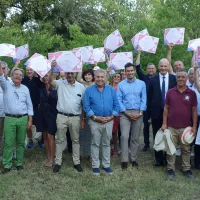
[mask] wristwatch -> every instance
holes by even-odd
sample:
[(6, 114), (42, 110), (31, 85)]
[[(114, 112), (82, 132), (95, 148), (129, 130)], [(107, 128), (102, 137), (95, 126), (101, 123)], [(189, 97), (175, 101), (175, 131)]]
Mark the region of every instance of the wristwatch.
[(95, 122), (96, 119), (96, 116), (94, 115), (93, 114), (92, 118)]
[(127, 113), (127, 112), (125, 111), (123, 112), (126, 117)]

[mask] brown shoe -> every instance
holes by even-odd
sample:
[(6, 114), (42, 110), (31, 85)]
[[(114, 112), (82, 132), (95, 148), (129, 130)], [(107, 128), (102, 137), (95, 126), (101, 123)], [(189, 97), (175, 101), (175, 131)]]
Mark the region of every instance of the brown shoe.
[(53, 166), (53, 161), (51, 160), (49, 160), (44, 166), (48, 168), (52, 168)]

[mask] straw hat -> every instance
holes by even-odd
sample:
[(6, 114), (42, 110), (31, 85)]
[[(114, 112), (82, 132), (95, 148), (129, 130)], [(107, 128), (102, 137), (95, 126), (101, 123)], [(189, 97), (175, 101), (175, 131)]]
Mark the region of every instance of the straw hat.
[(191, 144), (193, 142), (194, 138), (194, 136), (192, 132), (192, 127), (186, 127), (188, 128), (184, 128), (186, 129), (184, 130), (181, 138), (181, 142), (184, 144)]

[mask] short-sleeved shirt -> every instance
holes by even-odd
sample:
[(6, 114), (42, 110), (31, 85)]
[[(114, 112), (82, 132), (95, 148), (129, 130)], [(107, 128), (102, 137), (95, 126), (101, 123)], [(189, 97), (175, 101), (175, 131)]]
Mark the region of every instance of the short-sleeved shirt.
[(85, 91), (85, 87), (81, 84), (75, 81), (76, 82), (72, 85), (67, 82), (67, 80), (57, 80), (56, 82), (56, 86), (58, 98), (57, 107), (58, 112), (61, 112), (69, 114), (80, 115), (82, 112), (82, 103), (83, 95)]
[(196, 93), (190, 89), (188, 87), (182, 94), (177, 88), (176, 86), (168, 91), (166, 96), (166, 100), (165, 104), (169, 106), (168, 111), (168, 120), (167, 118), (168, 127), (179, 128), (185, 128), (192, 125), (192, 109), (193, 107), (197, 107), (197, 100)]

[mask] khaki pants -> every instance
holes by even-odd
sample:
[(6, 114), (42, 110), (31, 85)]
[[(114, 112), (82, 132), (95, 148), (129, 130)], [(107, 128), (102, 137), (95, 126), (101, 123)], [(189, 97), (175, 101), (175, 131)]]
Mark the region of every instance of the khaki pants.
[[(131, 130), (131, 140), (130, 144), (131, 150), (131, 162), (136, 161), (137, 155), (139, 148), (139, 137), (142, 124), (143, 120), (143, 117), (138, 118), (140, 119), (135, 120), (131, 120), (128, 118), (123, 114), (121, 114), (120, 120), (121, 138), (120, 137), (121, 145), (121, 162), (128, 162), (129, 158), (128, 147), (128, 143), (130, 128)], [(133, 110), (129, 110), (128, 113), (135, 115), (135, 114), (139, 114), (139, 111)]]
[(4, 117), (0, 117), (0, 156), (2, 154), (3, 148), (3, 136), (4, 122)]
[[(181, 137), (183, 133), (184, 129), (185, 128), (177, 129), (170, 127), (169, 127), (167, 128), (171, 131), (173, 143), (176, 148), (179, 140), (180, 141), (181, 147), (181, 151), (182, 165), (183, 171), (191, 170), (190, 169), (191, 165), (190, 164), (190, 145), (186, 145), (181, 142)], [(172, 155), (167, 155), (167, 170), (171, 170), (169, 169), (175, 170), (175, 164), (176, 154)]]
[(102, 166), (105, 168), (110, 167), (110, 141), (112, 137), (113, 120), (107, 123), (103, 124), (96, 122), (91, 119), (90, 118), (88, 123), (89, 123), (91, 131), (91, 141), (92, 139), (91, 146), (91, 152), (92, 164), (92, 168), (99, 168), (100, 164), (99, 157), (99, 147), (102, 139)]
[(66, 136), (67, 128), (69, 128), (69, 130), (72, 142), (73, 155), (73, 159), (74, 165), (80, 164), (80, 146), (79, 142), (80, 124), (80, 118), (79, 116), (69, 117), (64, 115), (58, 114), (57, 117), (56, 121), (57, 127), (57, 131), (55, 136), (56, 146), (56, 153), (55, 164), (61, 165), (62, 161), (62, 153), (66, 146)]

